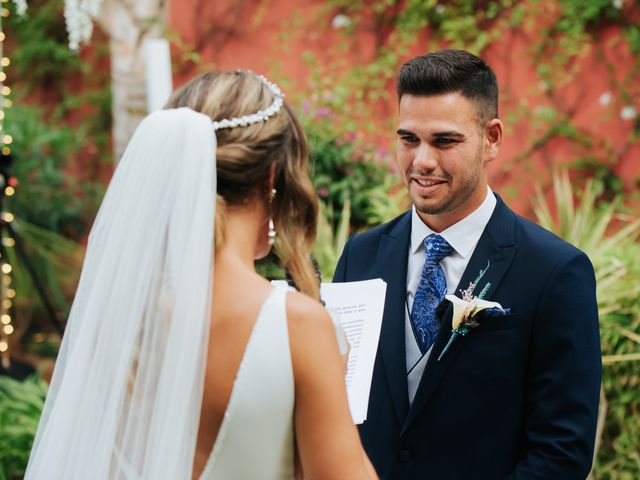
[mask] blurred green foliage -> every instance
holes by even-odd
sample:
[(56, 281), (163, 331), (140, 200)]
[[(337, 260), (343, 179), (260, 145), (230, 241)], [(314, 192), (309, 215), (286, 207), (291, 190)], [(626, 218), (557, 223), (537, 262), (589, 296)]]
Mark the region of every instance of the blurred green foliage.
[(4, 127), (13, 137), (12, 151), (13, 163), (10, 169), (10, 174), (18, 179), (17, 193), (7, 200), (10, 210), (19, 218), (57, 233), (80, 240), (87, 231), (87, 227), (95, 212), (104, 191), (103, 183), (99, 181), (88, 181), (69, 172), (68, 160), (82, 150), (88, 141), (86, 128), (82, 126), (73, 128), (62, 122), (56, 122), (47, 119), (45, 114), (41, 108), (33, 105), (18, 104), (6, 111)]
[(12, 9), (12, 14), (7, 21), (5, 28), (9, 30), (10, 45), (13, 45), (11, 56), (16, 75), (32, 89), (36, 89), (45, 86), (55, 91), (65, 90), (72, 93), (65, 84), (68, 79), (66, 75), (88, 69), (86, 65), (77, 54), (68, 48), (67, 34), (64, 23), (61, 19), (64, 0), (29, 0), (27, 12), (22, 16), (16, 15), (14, 2), (7, 6)]
[(324, 213), (328, 222), (335, 228), (340, 222), (340, 216), (345, 204), (349, 202), (351, 231), (355, 231), (380, 222), (376, 214), (376, 207), (380, 205), (381, 197), (388, 197), (388, 191), (400, 181), (391, 172), (388, 165), (374, 160), (373, 147), (364, 152), (358, 150), (358, 145), (343, 139), (335, 134), (331, 134), (315, 128), (313, 124), (308, 122), (305, 129), (309, 140), (311, 155), (310, 153), (311, 176), (317, 193), (325, 206)]
[[(50, 329), (51, 325), (36, 286), (42, 286), (60, 322), (66, 317), (77, 281), (84, 249), (81, 245), (88, 232), (104, 192), (104, 174), (111, 162), (109, 142), (111, 125), (110, 106), (109, 72), (94, 67), (109, 58), (105, 43), (95, 39), (93, 48), (81, 56), (69, 50), (63, 14), (64, 0), (34, 0), (29, 2), (25, 16), (16, 15), (14, 2), (5, 5), (13, 12), (3, 23), (5, 51), (12, 63), (5, 71), (12, 88), (13, 108), (5, 108), (4, 131), (12, 136), (10, 164), (6, 174), (16, 183), (15, 195), (6, 198), (3, 207), (15, 216), (16, 247), (6, 249), (13, 268), (13, 286), (16, 291), (16, 335), (24, 335), (34, 319), (41, 328)], [(18, 255), (19, 247), (25, 252), (26, 258)]]
[(12, 480), (20, 478), (24, 475), (29, 455), (48, 388), (47, 383), (38, 376), (34, 376), (22, 381), (18, 381), (6, 376), (0, 376), (0, 480)]
[(537, 219), (540, 224), (586, 252), (593, 263), (596, 275), (603, 361), (603, 387), (598, 428), (597, 453), (593, 477), (599, 479), (623, 480), (640, 478), (640, 283), (640, 218), (623, 214), (619, 196), (609, 203), (601, 201), (602, 185), (600, 180), (588, 180), (576, 201), (576, 193), (568, 174), (564, 172), (554, 174), (552, 203), (550, 205), (540, 187), (534, 201)]
[(350, 220), (351, 210), (349, 200), (345, 200), (339, 216), (340, 222), (334, 227), (329, 221), (333, 216), (332, 207), (321, 202), (317, 237), (312, 254), (318, 263), (321, 273), (321, 277), (324, 282), (331, 282), (338, 261), (349, 236), (350, 228)]
[[(14, 303), (16, 323), (18, 328), (17, 335), (23, 335), (29, 329), (33, 321), (40, 322), (39, 328), (56, 332), (55, 324), (63, 325), (68, 314), (79, 277), (85, 250), (83, 245), (51, 230), (16, 218), (12, 224), (14, 230), (19, 236), (20, 248), (23, 248), (27, 259), (18, 256), (18, 246), (6, 249), (7, 261), (13, 266), (12, 275), (12, 287), (16, 292)], [(44, 292), (54, 310), (54, 318), (50, 318), (39, 296), (36, 280), (44, 288)], [(35, 279), (27, 264), (27, 261), (35, 271)]]

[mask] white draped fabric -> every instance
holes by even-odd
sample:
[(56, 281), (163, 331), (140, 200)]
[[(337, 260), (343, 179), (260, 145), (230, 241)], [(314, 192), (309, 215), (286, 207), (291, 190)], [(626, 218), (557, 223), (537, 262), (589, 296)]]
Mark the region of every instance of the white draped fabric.
[(213, 240), (216, 195), (215, 134), (210, 118), (185, 108), (155, 112), (140, 124), (118, 166), (91, 231), (84, 266), (26, 474), (25, 479), (103, 480), (125, 479), (190, 479), (201, 404), (209, 329), (213, 265)]

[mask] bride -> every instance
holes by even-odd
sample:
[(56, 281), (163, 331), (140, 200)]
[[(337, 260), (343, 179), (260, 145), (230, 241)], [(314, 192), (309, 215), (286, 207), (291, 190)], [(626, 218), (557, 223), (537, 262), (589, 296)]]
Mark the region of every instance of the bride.
[[(300, 125), (275, 85), (247, 71), (202, 74), (174, 93), (165, 110), (151, 114), (139, 126), (117, 168), (92, 229), (83, 270), (29, 462), (25, 479), (95, 480), (104, 479), (291, 479), (376, 478), (349, 414), (344, 381), (344, 363), (331, 319), (319, 302), (319, 287), (309, 255), (315, 232), (318, 203), (307, 172), (307, 145)], [(274, 286), (255, 272), (253, 260), (267, 254), (272, 245), (302, 294)]]

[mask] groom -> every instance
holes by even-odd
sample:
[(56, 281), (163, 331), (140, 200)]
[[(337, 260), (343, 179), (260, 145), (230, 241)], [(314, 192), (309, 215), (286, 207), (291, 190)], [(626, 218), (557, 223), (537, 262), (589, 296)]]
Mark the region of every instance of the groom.
[[(594, 271), (586, 255), (540, 227), (514, 214), (487, 185), (487, 163), (497, 157), (503, 135), (503, 124), (498, 118), (498, 85), (492, 69), (479, 58), (465, 51), (445, 50), (412, 59), (401, 68), (398, 78), (399, 118), (397, 133), (397, 159), (414, 207), (389, 223), (350, 239), (341, 256), (333, 281), (354, 281), (382, 277), (388, 284), (380, 341), (373, 376), (367, 421), (360, 428), (363, 444), (382, 479), (476, 480), (521, 479), (584, 480), (591, 468), (597, 417), (601, 369)], [(498, 303), (500, 307), (463, 316), (463, 309), (455, 312), (464, 322), (451, 343), (453, 303), (441, 300), (446, 293), (462, 297), (463, 293)]]

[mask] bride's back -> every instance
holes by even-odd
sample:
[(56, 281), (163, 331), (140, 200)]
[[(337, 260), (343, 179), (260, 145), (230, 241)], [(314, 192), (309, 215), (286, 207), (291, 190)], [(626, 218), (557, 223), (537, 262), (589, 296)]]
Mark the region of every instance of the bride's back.
[[(255, 272), (254, 259), (264, 257), (272, 247), (270, 241), (276, 233), (275, 252), (291, 273), (299, 289), (317, 300), (319, 296), (319, 286), (310, 258), (310, 249), (315, 235), (317, 212), (317, 199), (307, 172), (307, 146), (302, 129), (288, 107), (285, 105), (265, 122), (217, 130), (217, 192), (213, 300), (203, 399), (194, 464), (194, 479), (203, 470), (213, 450), (219, 448), (220, 432), (233, 395), (234, 383), (261, 310), (272, 289), (270, 283)], [(272, 87), (247, 72), (231, 72), (230, 74), (202, 76), (175, 93), (169, 103), (169, 108), (187, 107), (206, 114), (213, 119), (232, 119), (258, 111), (268, 111), (275, 103)], [(255, 371), (268, 376), (267, 364), (273, 355), (285, 350), (287, 358), (271, 368), (287, 369), (291, 378), (291, 402), (293, 402), (293, 375), (283, 296), (280, 314), (270, 316), (274, 322), (272, 329), (283, 333), (276, 338), (262, 337), (264, 344), (256, 348), (263, 361)], [(252, 410), (268, 414), (269, 409), (256, 398)], [(292, 436), (293, 403), (287, 416)], [(267, 390), (262, 396), (274, 390), (271, 385), (265, 385)], [(224, 445), (228, 444), (229, 436), (225, 435)], [(249, 430), (245, 434), (248, 438), (253, 433)]]
[(294, 384), (285, 307), (286, 291), (272, 287), (269, 283), (254, 273), (249, 272), (233, 254), (225, 251), (217, 263), (214, 285), (214, 301), (200, 425), (193, 472), (194, 478), (250, 478), (281, 479), (292, 478), (294, 471), (294, 439), (293, 430)]
[[(272, 289), (269, 283), (254, 272), (249, 271), (237, 258), (225, 252), (216, 258), (213, 295), (214, 300), (211, 321), (201, 418), (194, 462), (194, 478), (198, 478), (210, 457), (226, 412), (238, 372), (259, 314)], [(255, 404), (255, 409), (261, 409), (260, 403)]]

